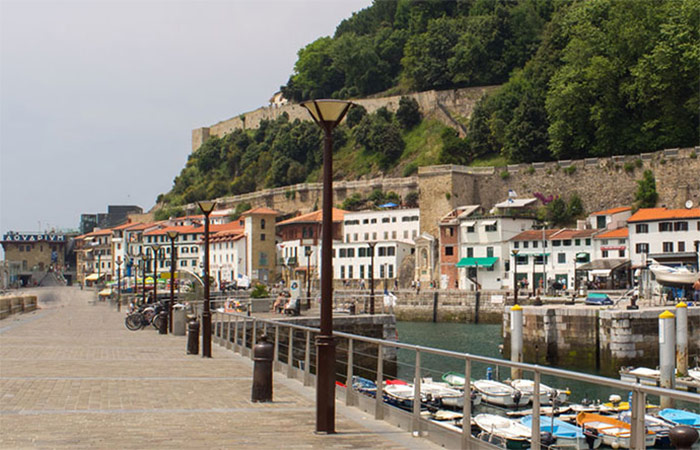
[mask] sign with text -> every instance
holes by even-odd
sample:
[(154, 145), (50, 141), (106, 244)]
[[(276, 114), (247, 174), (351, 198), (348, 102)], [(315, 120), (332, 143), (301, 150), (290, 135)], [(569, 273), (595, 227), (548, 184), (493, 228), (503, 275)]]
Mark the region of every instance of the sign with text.
[(3, 235), (3, 241), (12, 242), (37, 242), (41, 241), (56, 242), (65, 242), (65, 236), (61, 235), (48, 233), (44, 234), (35, 233), (18, 233), (10, 232)]

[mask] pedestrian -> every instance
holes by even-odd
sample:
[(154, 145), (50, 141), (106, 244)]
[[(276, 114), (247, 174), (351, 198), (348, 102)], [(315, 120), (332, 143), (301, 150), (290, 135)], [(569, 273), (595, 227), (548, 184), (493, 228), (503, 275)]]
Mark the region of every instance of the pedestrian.
[(421, 284), (420, 280), (416, 280), (416, 293), (418, 294), (420, 291)]
[(697, 304), (700, 300), (700, 276), (695, 282), (693, 285), (694, 292), (693, 295), (694, 302)]

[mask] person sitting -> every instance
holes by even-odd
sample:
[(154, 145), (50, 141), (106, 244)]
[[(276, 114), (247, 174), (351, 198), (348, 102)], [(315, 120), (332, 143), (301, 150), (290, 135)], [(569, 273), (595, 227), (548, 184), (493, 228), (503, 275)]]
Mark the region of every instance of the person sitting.
[(272, 312), (278, 313), (282, 312), (287, 299), (284, 291), (282, 291), (276, 299), (272, 307)]

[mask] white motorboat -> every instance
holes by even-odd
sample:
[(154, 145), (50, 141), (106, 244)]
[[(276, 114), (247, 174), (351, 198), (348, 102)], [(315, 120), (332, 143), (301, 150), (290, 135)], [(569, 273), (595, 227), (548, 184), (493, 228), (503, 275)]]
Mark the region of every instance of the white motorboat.
[(463, 392), (456, 389), (454, 389), (423, 379), (420, 385), (421, 395), (430, 400), (431, 399), (441, 404), (446, 407), (455, 408), (462, 408), (464, 405), (464, 396)]
[(649, 266), (649, 268), (656, 278), (658, 283), (664, 285), (692, 285), (700, 276), (698, 273), (690, 270), (686, 267), (674, 267), (662, 265), (655, 262)]
[(483, 401), (499, 406), (508, 408), (513, 407), (524, 406), (530, 401), (531, 397), (523, 393), (517, 389), (506, 384), (491, 380), (477, 380), (472, 382), (472, 384), (477, 392), (481, 393)]
[[(605, 416), (593, 413), (580, 412), (577, 416), (576, 420), (577, 424), (585, 429), (595, 429), (602, 440), (603, 444), (616, 448), (630, 448), (631, 429), (631, 425), (609, 416)], [(648, 429), (645, 436), (645, 448), (653, 446), (657, 435)]]
[(700, 368), (696, 368), (692, 369), (689, 369), (688, 371), (688, 375), (694, 380), (698, 382), (700, 382)]
[[(567, 401), (570, 394), (569, 389), (561, 390), (552, 388), (540, 382), (540, 405), (550, 405), (554, 399), (558, 404), (562, 404)], [(525, 395), (529, 395), (531, 399), (534, 394), (534, 381), (527, 379), (515, 379), (510, 382), (511, 386), (517, 389)]]
[(478, 436), (482, 440), (509, 449), (523, 449), (530, 448), (531, 429), (514, 420), (492, 414), (479, 414), (474, 417), (474, 422), (483, 432)]

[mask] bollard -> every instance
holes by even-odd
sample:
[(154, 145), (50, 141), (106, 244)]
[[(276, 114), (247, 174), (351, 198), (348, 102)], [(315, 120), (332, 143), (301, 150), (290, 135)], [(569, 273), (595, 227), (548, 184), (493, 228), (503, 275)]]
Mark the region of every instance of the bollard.
[(669, 430), (669, 437), (672, 445), (677, 449), (690, 450), (695, 442), (698, 441), (699, 433), (696, 429), (690, 426), (683, 425), (679, 426), (675, 426)]
[(199, 352), (199, 332), (200, 326), (198, 321), (194, 320), (188, 323), (188, 331), (187, 350), (187, 354), (192, 354), (197, 355)]
[(167, 312), (163, 311), (162, 311), (157, 315), (159, 316), (159, 320), (158, 324), (159, 328), (159, 334), (164, 334), (162, 335), (168, 334), (168, 317)]
[(677, 376), (687, 376), (688, 372), (688, 318), (687, 305), (683, 302), (679, 302), (676, 306), (676, 354)]
[(272, 402), (273, 380), (272, 375), (273, 345), (268, 340), (267, 335), (263, 334), (260, 338), (259, 343), (255, 345), (253, 350), (254, 368), (251, 402)]
[[(523, 362), (523, 312), (522, 307), (518, 305), (514, 305), (511, 309), (511, 362)], [(513, 368), (511, 370), (511, 379), (513, 380), (522, 378), (522, 373), (521, 369)]]
[[(673, 389), (675, 384), (675, 319), (675, 315), (666, 309), (659, 317), (659, 350), (660, 387)], [(665, 395), (660, 398), (661, 408), (673, 408), (673, 400)]]

